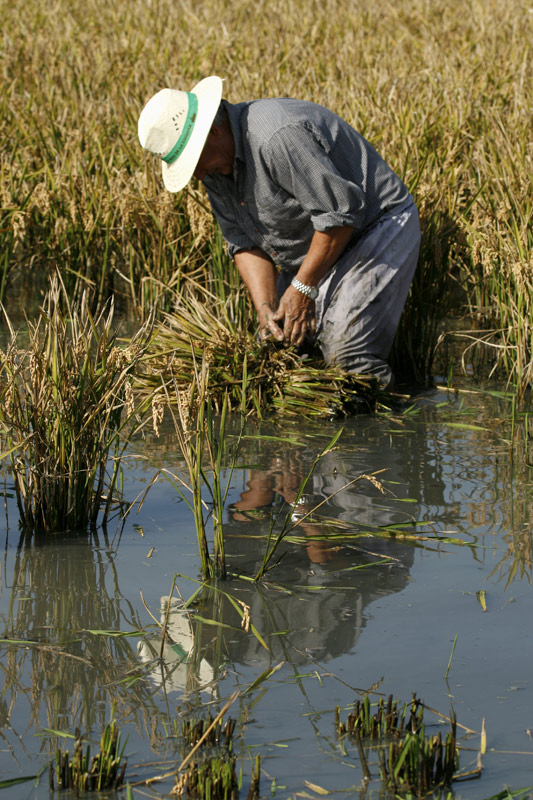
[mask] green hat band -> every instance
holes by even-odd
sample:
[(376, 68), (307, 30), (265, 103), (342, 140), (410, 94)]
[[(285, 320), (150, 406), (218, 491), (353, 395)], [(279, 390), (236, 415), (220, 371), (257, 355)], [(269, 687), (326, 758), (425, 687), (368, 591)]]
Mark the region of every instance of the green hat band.
[(174, 163), (181, 154), (189, 140), (193, 130), (197, 115), (198, 103), (197, 96), (193, 93), (186, 93), (188, 97), (188, 106), (187, 115), (180, 135), (176, 143), (167, 155), (162, 157), (162, 160), (169, 164)]

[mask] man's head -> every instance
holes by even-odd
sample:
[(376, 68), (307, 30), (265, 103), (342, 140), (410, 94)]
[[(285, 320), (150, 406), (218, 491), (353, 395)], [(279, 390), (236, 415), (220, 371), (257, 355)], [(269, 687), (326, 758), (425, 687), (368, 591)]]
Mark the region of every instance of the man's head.
[(231, 127), (226, 110), (221, 104), (208, 135), (200, 157), (194, 171), (194, 176), (199, 180), (203, 180), (204, 176), (210, 174), (219, 174), (230, 175), (233, 171), (235, 152), (235, 143)]
[(203, 80), (194, 87), (190, 93), (171, 89), (163, 89), (151, 98), (142, 111), (138, 123), (138, 134), (142, 147), (162, 159), (163, 179), (166, 188), (172, 192), (178, 192), (189, 182), (203, 154), (204, 146), (212, 131), (212, 124), (219, 107), (222, 94), (222, 80), (214, 75)]

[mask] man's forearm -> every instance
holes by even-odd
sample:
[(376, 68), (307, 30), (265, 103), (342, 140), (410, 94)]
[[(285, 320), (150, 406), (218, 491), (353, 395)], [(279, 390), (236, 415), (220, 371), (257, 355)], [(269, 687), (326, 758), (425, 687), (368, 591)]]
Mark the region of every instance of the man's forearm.
[(254, 305), (259, 314), (262, 308), (266, 303), (272, 310), (277, 307), (276, 275), (274, 265), (268, 256), (260, 249), (240, 251), (235, 255), (235, 262), (240, 275), (248, 289)]
[(354, 230), (352, 227), (336, 227), (321, 231), (315, 231), (308, 251), (297, 273), (297, 277), (303, 284), (315, 286), (328, 272), (342, 254)]
[[(300, 282), (308, 286), (316, 286), (332, 267), (343, 252), (353, 232), (353, 227), (335, 227), (322, 232), (315, 230), (308, 252), (299, 268), (296, 276)], [(302, 344), (307, 333), (313, 334), (317, 328), (314, 316), (315, 302), (292, 285), (289, 285), (281, 299), (277, 310), (272, 316), (273, 322), (283, 326), (283, 333), (285, 341), (298, 346)]]

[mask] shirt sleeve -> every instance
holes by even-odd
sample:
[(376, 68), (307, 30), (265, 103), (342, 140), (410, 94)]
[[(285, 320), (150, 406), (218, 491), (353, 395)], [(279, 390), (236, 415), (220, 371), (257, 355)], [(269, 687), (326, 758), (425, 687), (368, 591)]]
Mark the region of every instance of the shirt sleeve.
[(221, 229), (222, 234), (228, 246), (228, 253), (232, 259), (238, 251), (254, 249), (258, 246), (239, 225), (237, 219), (232, 215), (230, 206), (216, 190), (216, 182), (212, 178), (204, 181), (210, 203), (214, 214)]
[[(309, 213), (314, 229), (320, 231), (333, 227), (351, 226), (357, 229), (362, 226), (365, 218), (365, 194), (361, 186), (341, 175), (342, 164), (335, 164), (327, 138), (312, 125), (293, 124), (285, 126), (270, 139), (267, 146), (267, 159), (272, 177), (280, 187), (296, 198), (302, 207)], [(346, 174), (353, 172), (347, 164)]]

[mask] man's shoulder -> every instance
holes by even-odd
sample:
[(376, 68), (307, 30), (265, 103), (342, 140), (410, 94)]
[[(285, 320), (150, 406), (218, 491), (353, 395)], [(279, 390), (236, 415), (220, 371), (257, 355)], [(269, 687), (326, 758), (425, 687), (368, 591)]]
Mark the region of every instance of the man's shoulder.
[(327, 116), (332, 113), (328, 109), (313, 102), (289, 97), (278, 97), (253, 100), (245, 104), (245, 114), (249, 122), (266, 122), (274, 125), (293, 124), (305, 119)]
[(234, 108), (238, 115), (242, 132), (248, 140), (255, 139), (265, 143), (274, 137), (286, 128), (294, 126), (314, 127), (329, 126), (334, 118), (338, 119), (335, 114), (324, 107), (310, 101), (282, 97), (253, 100), (245, 103), (237, 104)]

